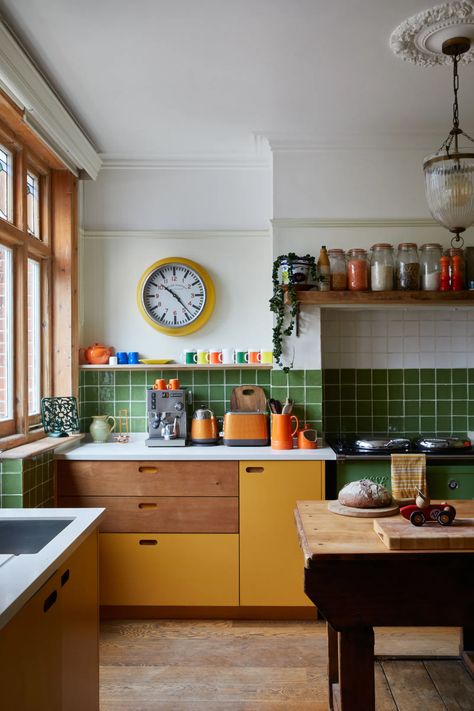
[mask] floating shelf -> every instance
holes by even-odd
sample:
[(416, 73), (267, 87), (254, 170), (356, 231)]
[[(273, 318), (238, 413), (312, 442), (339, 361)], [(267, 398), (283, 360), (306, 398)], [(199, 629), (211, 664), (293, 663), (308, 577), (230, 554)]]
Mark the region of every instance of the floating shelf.
[(107, 364), (103, 365), (83, 364), (79, 366), (80, 370), (96, 370), (100, 371), (105, 370), (109, 371), (132, 370), (144, 371), (157, 370), (196, 370), (219, 370), (236, 369), (269, 370), (273, 369), (273, 365), (269, 364), (232, 364), (210, 365), (190, 365), (179, 363), (170, 363), (166, 364), (137, 364), (111, 365)]
[(301, 305), (310, 304), (322, 306), (357, 306), (361, 305), (384, 306), (468, 306), (474, 305), (474, 291), (443, 292), (427, 291), (396, 291), (378, 292), (336, 291), (322, 292), (315, 290), (298, 291), (298, 300)]

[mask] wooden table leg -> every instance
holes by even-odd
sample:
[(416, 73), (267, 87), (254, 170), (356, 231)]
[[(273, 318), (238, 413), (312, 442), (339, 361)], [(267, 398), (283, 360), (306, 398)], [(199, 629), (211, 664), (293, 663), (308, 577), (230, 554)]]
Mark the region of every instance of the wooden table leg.
[(460, 655), (466, 667), (470, 673), (474, 675), (474, 627), (461, 627), (460, 650)]
[(375, 711), (374, 653), (374, 636), (372, 627), (344, 628), (339, 632), (339, 683), (341, 706), (341, 711)]
[(327, 622), (328, 652), (328, 662), (329, 708), (331, 711), (334, 709), (333, 690), (333, 684), (337, 684), (339, 680), (338, 661), (338, 632)]

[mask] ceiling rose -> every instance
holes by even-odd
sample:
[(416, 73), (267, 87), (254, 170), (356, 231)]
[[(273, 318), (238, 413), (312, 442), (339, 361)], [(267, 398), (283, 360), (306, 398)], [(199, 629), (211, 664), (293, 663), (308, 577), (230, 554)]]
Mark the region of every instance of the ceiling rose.
[(393, 52), (403, 59), (412, 63), (423, 66), (429, 66), (451, 64), (451, 57), (442, 53), (442, 43), (453, 37), (465, 37), (471, 40), (471, 49), (461, 56), (460, 62), (468, 63), (474, 60), (474, 5), (470, 2), (460, 0), (442, 4), (417, 14), (402, 22), (393, 32), (390, 38), (390, 45)]

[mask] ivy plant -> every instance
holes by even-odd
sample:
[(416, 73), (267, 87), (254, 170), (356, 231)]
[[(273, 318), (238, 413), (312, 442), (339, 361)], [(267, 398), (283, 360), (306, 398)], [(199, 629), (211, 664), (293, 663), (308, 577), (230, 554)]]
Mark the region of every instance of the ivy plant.
[[(293, 363), (289, 365), (283, 365), (282, 358), (284, 337), (288, 337), (293, 333), (298, 313), (299, 305), (294, 277), (293, 266), (295, 261), (304, 261), (308, 263), (312, 280), (317, 283), (317, 271), (315, 258), (308, 254), (303, 257), (298, 256), (293, 252), (286, 255), (280, 255), (273, 263), (272, 276), (273, 294), (270, 300), (270, 309), (274, 316), (273, 339), (273, 356), (277, 364), (287, 373), (291, 370)], [(279, 281), (279, 271), (283, 264), (288, 270), (288, 283), (285, 288)], [(289, 304), (289, 320), (285, 327), (285, 292), (287, 296)]]

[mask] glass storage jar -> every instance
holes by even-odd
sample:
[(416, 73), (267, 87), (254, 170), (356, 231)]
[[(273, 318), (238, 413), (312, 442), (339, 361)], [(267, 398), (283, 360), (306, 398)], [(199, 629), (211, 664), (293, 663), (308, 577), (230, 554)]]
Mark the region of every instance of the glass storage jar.
[(329, 249), (328, 253), (330, 265), (330, 290), (345, 290), (347, 287), (347, 283), (346, 264), (344, 251), (341, 249)]
[(420, 286), (420, 268), (417, 247), (415, 243), (402, 243), (398, 245), (398, 250), (396, 268), (396, 279), (397, 289), (402, 290), (419, 290)]
[(369, 265), (366, 250), (358, 248), (348, 250), (347, 255), (347, 286), (349, 290), (358, 291), (365, 291), (369, 289)]
[(441, 270), (440, 259), (442, 255), (442, 246), (435, 243), (427, 243), (420, 246), (420, 262), (421, 284), (422, 290), (433, 291), (438, 291), (440, 287), (440, 274)]
[(456, 278), (456, 290), (465, 290), (466, 281), (465, 274), (466, 276), (465, 256), (463, 248), (456, 247), (452, 247), (445, 250), (444, 254), (449, 257), (449, 269), (450, 289), (453, 289), (453, 257), (456, 256), (460, 257), (459, 263), (459, 282)]
[(379, 243), (371, 246), (371, 287), (372, 291), (389, 291), (393, 290), (394, 272), (394, 266), (393, 249), (391, 245), (387, 243)]

